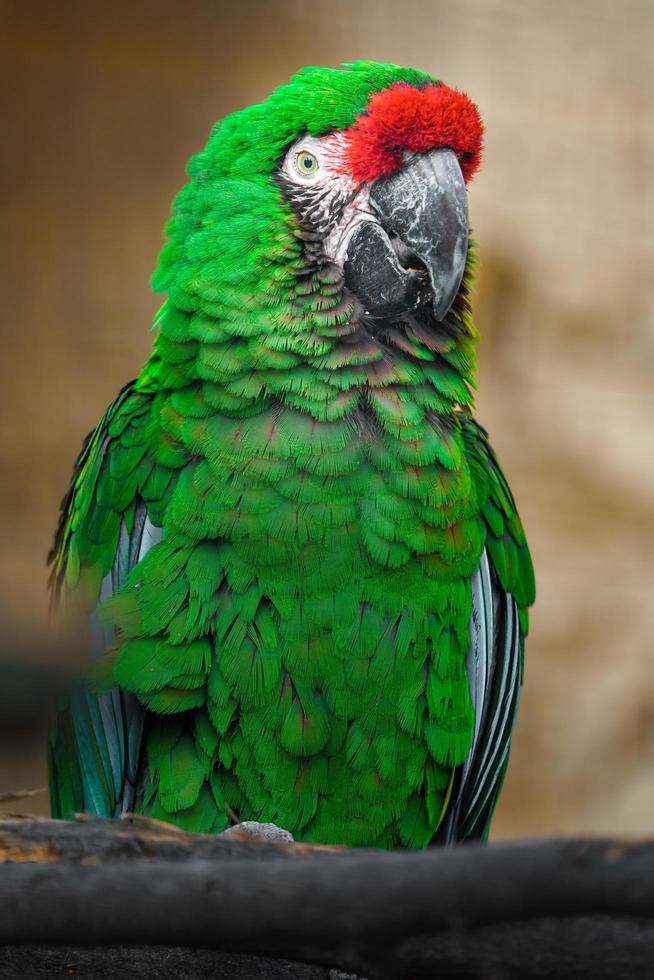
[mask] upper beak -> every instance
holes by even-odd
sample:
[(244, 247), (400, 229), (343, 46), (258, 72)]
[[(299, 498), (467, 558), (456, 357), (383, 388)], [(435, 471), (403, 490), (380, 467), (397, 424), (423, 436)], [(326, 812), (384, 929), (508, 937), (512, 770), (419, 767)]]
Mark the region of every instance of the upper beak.
[(436, 319), (443, 320), (458, 293), (465, 268), (469, 233), (467, 195), (463, 177), (455, 152), (446, 148), (439, 148), (409, 158), (400, 171), (378, 178), (370, 187), (369, 200), (380, 221), (366, 221), (357, 227), (349, 243), (344, 271), (346, 284), (363, 302), (366, 313), (373, 318), (383, 318), (409, 311), (431, 298)]

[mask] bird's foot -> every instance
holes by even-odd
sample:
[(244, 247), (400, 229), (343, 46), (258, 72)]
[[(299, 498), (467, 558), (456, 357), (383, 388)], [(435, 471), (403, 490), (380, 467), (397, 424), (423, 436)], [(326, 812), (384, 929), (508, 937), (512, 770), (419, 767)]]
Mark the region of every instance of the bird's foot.
[(265, 843), (280, 843), (285, 844), (294, 843), (294, 838), (290, 832), (272, 823), (263, 823), (255, 821), (243, 821), (230, 827), (218, 836), (224, 837), (229, 836), (235, 839), (244, 838)]

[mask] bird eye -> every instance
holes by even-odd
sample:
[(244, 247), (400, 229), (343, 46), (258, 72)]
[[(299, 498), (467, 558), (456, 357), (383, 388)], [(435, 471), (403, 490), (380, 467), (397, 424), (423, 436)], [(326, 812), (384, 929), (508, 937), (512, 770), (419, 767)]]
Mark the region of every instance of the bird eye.
[(304, 176), (310, 176), (316, 173), (319, 168), (319, 163), (317, 158), (311, 153), (305, 150), (304, 150), (297, 153), (295, 159), (295, 165), (298, 172)]

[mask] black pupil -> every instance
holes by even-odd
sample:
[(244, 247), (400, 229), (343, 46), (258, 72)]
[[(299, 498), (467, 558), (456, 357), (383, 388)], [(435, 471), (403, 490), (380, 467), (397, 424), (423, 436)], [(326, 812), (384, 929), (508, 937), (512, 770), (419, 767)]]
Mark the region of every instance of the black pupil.
[(310, 170), (312, 166), (312, 161), (313, 163), (311, 156), (306, 155), (301, 158), (301, 164), (304, 169)]

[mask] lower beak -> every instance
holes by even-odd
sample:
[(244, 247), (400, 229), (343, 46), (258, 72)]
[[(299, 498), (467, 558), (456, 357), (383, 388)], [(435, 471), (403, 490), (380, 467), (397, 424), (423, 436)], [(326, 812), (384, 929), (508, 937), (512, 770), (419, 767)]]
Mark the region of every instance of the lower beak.
[(380, 221), (366, 221), (356, 229), (350, 241), (344, 270), (346, 286), (361, 300), (368, 315), (374, 318), (388, 318), (412, 310), (431, 299), (436, 320), (443, 320), (458, 293), (465, 268), (469, 232), (466, 188), (456, 154), (447, 148), (439, 148), (409, 158), (399, 171), (376, 180), (369, 190), (369, 202)]

